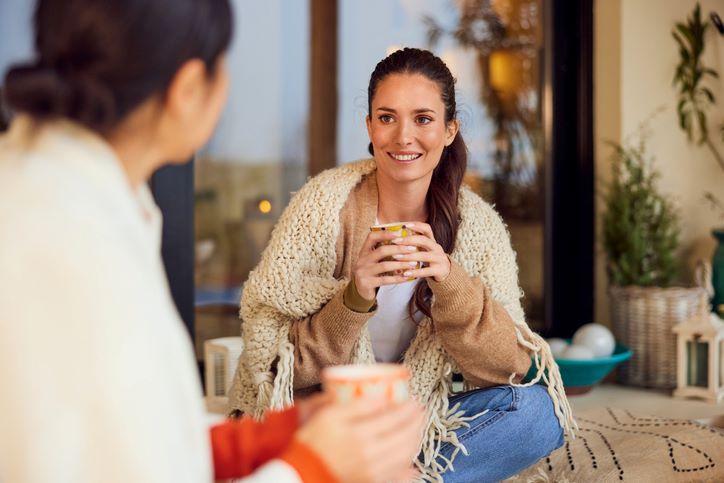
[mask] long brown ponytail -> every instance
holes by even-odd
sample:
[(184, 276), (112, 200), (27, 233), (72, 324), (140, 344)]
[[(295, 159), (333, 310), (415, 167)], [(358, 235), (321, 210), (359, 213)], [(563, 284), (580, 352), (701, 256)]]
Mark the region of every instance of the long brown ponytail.
[[(467, 167), (467, 148), (459, 130), (451, 145), (444, 148), (440, 161), (434, 171), (425, 202), (428, 215), (427, 223), (431, 226), (436, 240), (446, 253), (450, 254), (454, 248), (460, 220), (458, 208), (458, 199), (460, 187)], [(368, 89), (368, 109), (371, 113), (371, 105), (379, 83), (391, 74), (421, 74), (437, 84), (440, 90), (441, 98), (445, 106), (445, 124), (456, 121), (455, 80), (445, 63), (430, 51), (413, 48), (405, 48), (391, 54), (377, 64), (371, 76)], [(426, 281), (422, 280), (418, 285), (410, 302), (409, 309), (411, 318), (415, 311), (420, 310), (426, 317), (431, 317), (431, 291)], [(371, 142), (368, 150), (373, 154)]]

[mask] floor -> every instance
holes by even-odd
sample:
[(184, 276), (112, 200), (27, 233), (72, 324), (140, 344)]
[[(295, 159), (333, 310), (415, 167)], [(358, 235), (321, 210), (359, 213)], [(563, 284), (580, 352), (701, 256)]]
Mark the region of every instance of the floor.
[[(680, 419), (705, 419), (713, 425), (724, 428), (724, 401), (716, 404), (694, 399), (685, 399), (673, 398), (669, 391), (637, 388), (610, 383), (605, 383), (596, 386), (587, 394), (568, 397), (574, 413), (597, 407), (613, 407), (627, 409), (638, 414)], [(225, 405), (220, 406), (212, 404), (207, 399), (207, 407), (211, 421), (217, 421), (225, 411)]]
[(638, 414), (681, 419), (711, 419), (716, 426), (724, 427), (724, 401), (716, 404), (694, 399), (687, 399), (673, 398), (670, 391), (647, 389), (619, 385), (611, 383), (606, 383), (596, 386), (587, 394), (568, 397), (574, 412), (597, 407), (615, 407), (628, 409)]

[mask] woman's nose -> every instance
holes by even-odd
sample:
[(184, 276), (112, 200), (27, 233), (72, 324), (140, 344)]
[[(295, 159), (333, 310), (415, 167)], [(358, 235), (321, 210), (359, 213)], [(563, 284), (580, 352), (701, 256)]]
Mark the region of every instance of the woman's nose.
[(411, 144), (413, 135), (412, 132), (412, 127), (408, 121), (402, 121), (398, 123), (398, 128), (396, 134), (396, 143), (400, 146), (407, 146)]

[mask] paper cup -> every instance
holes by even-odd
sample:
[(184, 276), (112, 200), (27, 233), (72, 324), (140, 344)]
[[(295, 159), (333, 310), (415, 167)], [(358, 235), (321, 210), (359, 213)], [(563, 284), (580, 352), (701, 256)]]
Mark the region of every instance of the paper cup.
[(333, 394), (336, 401), (343, 402), (364, 398), (380, 398), (396, 402), (406, 401), (409, 397), (409, 382), (411, 375), (409, 369), (401, 364), (381, 363), (368, 365), (344, 365), (327, 367), (323, 369), (321, 375), (324, 391)]
[[(393, 222), (395, 223), (381, 224), (370, 226), (370, 231), (388, 231), (394, 233), (399, 237), (403, 238), (415, 232), (407, 228), (406, 224), (411, 222)], [(406, 269), (404, 270), (398, 270), (386, 273), (386, 275), (402, 275)], [(421, 262), (418, 262), (416, 267), (409, 267), (412, 269), (418, 269), (422, 267)], [(382, 241), (380, 245), (387, 245), (391, 244), (391, 241)], [(395, 261), (393, 258), (389, 257), (384, 259), (386, 261)], [(409, 277), (408, 281), (415, 280), (415, 277)]]

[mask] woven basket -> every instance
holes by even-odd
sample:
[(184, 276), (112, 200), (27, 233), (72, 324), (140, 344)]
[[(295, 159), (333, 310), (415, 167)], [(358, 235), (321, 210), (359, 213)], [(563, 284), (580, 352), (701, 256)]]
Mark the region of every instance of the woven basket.
[(674, 388), (676, 384), (676, 340), (672, 330), (674, 326), (686, 320), (696, 312), (705, 289), (701, 287), (686, 288), (630, 287), (621, 287), (611, 286), (609, 290), (611, 317), (614, 334), (617, 340), (632, 349), (633, 355), (630, 360), (620, 366), (619, 379), (623, 384), (656, 388)]

